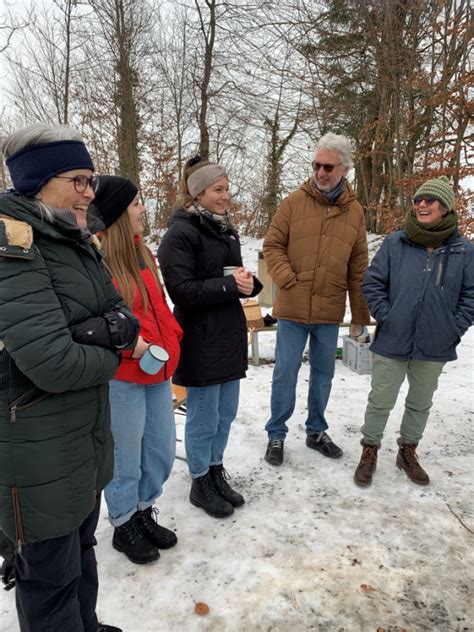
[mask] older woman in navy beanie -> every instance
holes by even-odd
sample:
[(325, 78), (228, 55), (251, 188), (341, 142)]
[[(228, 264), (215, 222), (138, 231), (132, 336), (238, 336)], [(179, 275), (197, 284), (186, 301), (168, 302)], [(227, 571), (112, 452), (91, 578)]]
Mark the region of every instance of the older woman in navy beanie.
[(377, 454), (389, 415), (395, 404), (401, 386), (406, 377), (409, 385), (398, 441), (397, 467), (405, 472), (410, 480), (419, 485), (429, 485), (429, 476), (419, 463), (416, 450), (425, 428), (440, 375), (446, 362), (456, 359), (456, 349), (461, 337), (472, 324), (474, 316), (474, 245), (459, 234), (454, 192), (446, 175), (426, 181), (418, 188), (413, 199), (413, 208), (407, 212), (404, 229), (387, 236), (368, 269), (361, 289), (378, 326), (370, 349), (373, 353), (372, 384), (362, 429), (362, 455), (354, 476), (356, 484), (363, 486), (370, 485), (377, 461)]
[(118, 368), (120, 351), (136, 344), (138, 324), (115, 289), (87, 226), (87, 210), (93, 199), (93, 162), (79, 134), (71, 128), (37, 124), (18, 130), (7, 139), (3, 148), (14, 189), (0, 194), (0, 526), (16, 547), (14, 570), (18, 616), (21, 631), (52, 630), (64, 632), (119, 632), (118, 628), (98, 623), (96, 612), (98, 580), (94, 549), (96, 528), (100, 507), (100, 493), (113, 475), (113, 452), (107, 384)]

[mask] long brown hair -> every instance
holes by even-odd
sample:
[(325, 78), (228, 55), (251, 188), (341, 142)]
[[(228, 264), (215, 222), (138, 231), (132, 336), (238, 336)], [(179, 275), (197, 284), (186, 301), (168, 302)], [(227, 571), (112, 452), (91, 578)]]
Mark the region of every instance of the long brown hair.
[(150, 270), (160, 290), (161, 286), (155, 261), (149, 250), (141, 240), (136, 244), (134, 238), (127, 210), (111, 225), (105, 229), (102, 240), (102, 247), (105, 253), (105, 262), (116, 282), (120, 293), (129, 307), (132, 307), (133, 299), (136, 288), (140, 293), (143, 307), (146, 313), (149, 306), (149, 297), (144, 283), (140, 273), (140, 259), (144, 262), (146, 268)]

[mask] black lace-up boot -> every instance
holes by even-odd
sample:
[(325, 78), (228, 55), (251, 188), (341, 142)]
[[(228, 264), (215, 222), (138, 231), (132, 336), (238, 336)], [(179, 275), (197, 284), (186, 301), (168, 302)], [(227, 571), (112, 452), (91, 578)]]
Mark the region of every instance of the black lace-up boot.
[(232, 514), (234, 510), (233, 506), (220, 495), (216, 487), (210, 472), (208, 472), (203, 476), (193, 479), (190, 495), (190, 502), (194, 505), (201, 508), (211, 516), (219, 518), (226, 517)]
[(168, 549), (176, 545), (177, 541), (177, 537), (174, 531), (172, 531), (158, 524), (158, 509), (150, 507), (145, 510), (137, 512), (136, 517), (137, 524), (142, 533), (149, 542), (159, 549)]
[(231, 478), (227, 471), (225, 469), (222, 464), (210, 466), (210, 473), (216, 488), (222, 498), (228, 502), (234, 507), (239, 507), (245, 503), (244, 497), (239, 493), (231, 488), (227, 481)]
[(136, 519), (136, 514), (134, 514), (131, 519), (122, 525), (114, 529), (113, 539), (112, 543), (115, 549), (125, 554), (131, 562), (138, 564), (146, 564), (154, 561), (159, 558), (159, 552), (157, 548), (147, 540), (138, 525)]

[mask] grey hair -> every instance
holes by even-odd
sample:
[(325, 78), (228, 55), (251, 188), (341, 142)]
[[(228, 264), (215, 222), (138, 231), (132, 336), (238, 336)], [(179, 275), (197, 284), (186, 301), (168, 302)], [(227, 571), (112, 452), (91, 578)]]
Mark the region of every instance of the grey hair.
[(81, 134), (76, 130), (68, 126), (64, 125), (51, 126), (43, 123), (37, 123), (20, 128), (5, 139), (2, 149), (6, 160), (19, 151), (31, 145), (43, 144), (65, 140), (74, 140), (83, 141)]
[[(5, 159), (7, 159), (19, 151), (31, 145), (44, 144), (64, 140), (74, 140), (83, 141), (82, 136), (78, 131), (68, 126), (62, 125), (52, 126), (42, 123), (37, 123), (20, 128), (5, 139), (2, 148)], [(54, 215), (51, 210), (42, 202), (36, 198), (32, 202), (36, 205), (43, 219), (53, 221)]]
[(322, 149), (330, 151), (335, 151), (339, 153), (341, 157), (341, 161), (342, 165), (350, 169), (353, 167), (352, 154), (352, 147), (349, 138), (343, 135), (339, 135), (329, 132), (322, 136), (319, 140), (316, 146), (316, 152)]

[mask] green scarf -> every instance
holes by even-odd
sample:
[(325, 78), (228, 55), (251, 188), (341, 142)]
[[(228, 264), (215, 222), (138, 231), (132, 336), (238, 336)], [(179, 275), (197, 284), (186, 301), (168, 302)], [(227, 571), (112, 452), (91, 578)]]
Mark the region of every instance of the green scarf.
[(404, 229), (409, 239), (416, 244), (426, 247), (438, 247), (447, 240), (450, 235), (456, 230), (458, 223), (458, 217), (455, 209), (435, 223), (431, 224), (424, 224), (419, 222), (416, 218), (416, 214), (414, 210), (409, 210), (406, 215)]

